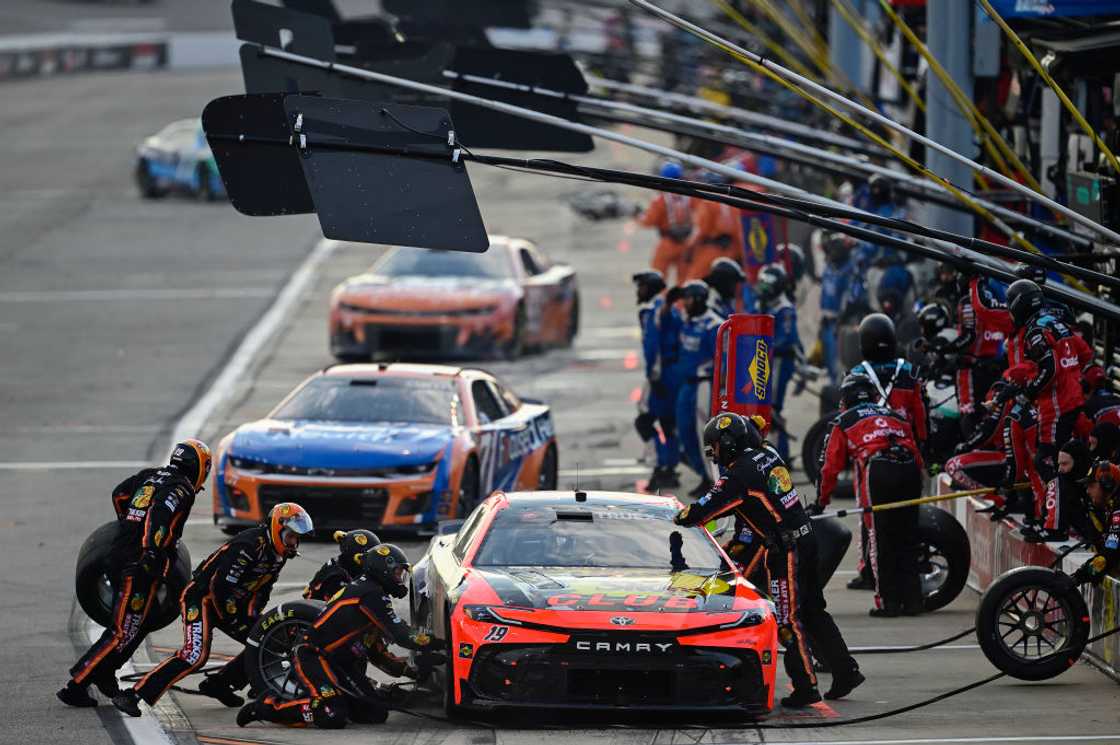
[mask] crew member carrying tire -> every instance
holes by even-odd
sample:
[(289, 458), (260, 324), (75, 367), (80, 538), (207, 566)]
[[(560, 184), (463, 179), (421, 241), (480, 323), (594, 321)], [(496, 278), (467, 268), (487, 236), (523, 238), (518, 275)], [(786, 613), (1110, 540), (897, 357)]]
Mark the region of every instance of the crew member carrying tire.
[[(921, 457), (909, 423), (893, 409), (878, 403), (880, 392), (868, 377), (851, 374), (841, 385), (842, 414), (835, 422), (829, 437), (816, 504), (811, 508), (818, 513), (829, 504), (839, 474), (854, 462), (856, 496), (860, 507), (878, 506), (918, 498), (922, 491)], [(867, 531), (867, 556), (876, 584), (875, 607), (869, 612), (872, 617), (896, 617), (900, 615), (918, 615), (924, 611), (918, 563), (919, 555), (918, 507), (907, 507), (877, 512), (863, 512), (863, 521)]]
[(211, 452), (200, 440), (188, 439), (176, 445), (167, 467), (142, 469), (113, 489), (113, 505), (122, 528), (112, 549), (110, 573), (119, 577), (115, 591), (112, 620), (100, 637), (70, 670), (71, 681), (56, 694), (62, 702), (72, 706), (88, 707), (98, 705), (88, 692), (89, 684), (95, 684), (103, 695), (111, 698), (120, 694), (115, 672), (129, 659), (145, 636), (148, 617), (156, 601), (156, 596), (176, 557), (176, 548), (197, 493), (202, 491), (211, 466)]
[(785, 649), (785, 668), (794, 686), (793, 693), (780, 701), (784, 707), (803, 708), (821, 700), (810, 652), (810, 646), (833, 674), (833, 685), (824, 697), (832, 699), (842, 698), (865, 680), (828, 611), (818, 577), (817, 543), (809, 516), (804, 509), (787, 467), (774, 450), (766, 445), (755, 423), (737, 414), (721, 414), (709, 420), (703, 430), (707, 456), (723, 470), (724, 476), (698, 501), (683, 508), (673, 520), (680, 525), (699, 525), (732, 511), (752, 532), (754, 538), (763, 542), (771, 596), (775, 603), (779, 640)]
[[(114, 706), (131, 717), (141, 716), (138, 701), (142, 699), (151, 706), (175, 683), (204, 666), (209, 656), (215, 626), (232, 638), (243, 643), (257, 618), (267, 605), (273, 586), (287, 560), (297, 555), (300, 538), (313, 532), (313, 523), (307, 512), (299, 504), (284, 502), (273, 507), (266, 522), (243, 531), (215, 551), (197, 567), (180, 600), (184, 631), (184, 645), (178, 652), (162, 661), (132, 688), (113, 698)], [(199, 685), (199, 692), (217, 699), (227, 706), (240, 706), (244, 700), (234, 692), (248, 685), (248, 681), (242, 652), (229, 661), (220, 671), (205, 678)]]
[[(409, 564), (403, 551), (392, 544), (381, 544), (363, 553), (360, 578), (345, 587), (324, 609), (292, 653), (296, 674), (307, 696), (284, 702), (270, 695), (250, 702), (238, 712), (237, 723), (241, 728), (256, 720), (287, 724), (311, 724), (322, 729), (341, 729), (350, 721), (361, 723), (383, 723), (388, 715), (388, 708), (375, 684), (364, 675), (352, 675), (352, 671), (363, 667), (371, 648), (384, 645), (386, 640), (411, 650), (426, 651), (433, 642), (427, 634), (416, 633), (395, 613), (391, 597), (404, 598), (408, 593)], [(404, 660), (393, 657), (393, 664), (381, 658), (371, 660), (390, 675), (417, 677), (419, 672)], [(436, 664), (447, 661), (439, 651), (427, 654), (427, 663)]]
[(636, 431), (643, 443), (652, 443), (656, 462), (646, 488), (651, 492), (680, 485), (677, 469), (680, 458), (680, 446), (676, 435), (675, 402), (674, 395), (677, 389), (672, 376), (672, 359), (666, 354), (674, 351), (661, 331), (663, 316), (661, 311), (666, 302), (664, 291), (666, 287), (664, 279), (658, 271), (650, 269), (636, 273), (631, 277), (636, 288), (638, 311), (646, 381), (638, 406), (639, 413), (634, 422)]

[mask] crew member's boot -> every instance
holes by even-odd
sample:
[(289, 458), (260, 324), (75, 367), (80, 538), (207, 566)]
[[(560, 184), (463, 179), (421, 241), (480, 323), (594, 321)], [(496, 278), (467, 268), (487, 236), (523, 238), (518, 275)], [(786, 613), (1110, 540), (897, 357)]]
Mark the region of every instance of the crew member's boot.
[(65, 687), (56, 692), (57, 698), (66, 705), (80, 708), (95, 707), (99, 704), (89, 693), (88, 686), (80, 685), (71, 680)]

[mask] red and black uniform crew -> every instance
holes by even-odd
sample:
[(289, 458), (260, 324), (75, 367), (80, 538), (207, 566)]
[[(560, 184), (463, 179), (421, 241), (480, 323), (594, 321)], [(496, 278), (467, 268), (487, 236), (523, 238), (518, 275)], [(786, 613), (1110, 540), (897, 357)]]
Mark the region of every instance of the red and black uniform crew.
[(333, 540), (339, 544), (339, 556), (330, 559), (322, 565), (305, 588), (302, 595), (305, 599), (327, 601), (361, 575), (363, 557), (368, 550), (381, 543), (377, 535), (368, 530), (361, 529), (348, 531), (335, 531), (332, 535)]
[[(162, 661), (133, 687), (113, 699), (114, 706), (131, 716), (140, 716), (139, 699), (152, 705), (173, 685), (186, 676), (199, 670), (208, 660), (215, 627), (242, 644), (267, 604), (274, 584), (287, 560), (297, 555), (300, 538), (313, 532), (313, 523), (307, 512), (296, 503), (281, 503), (272, 508), (266, 522), (243, 531), (221, 546), (198, 566), (180, 599), (185, 641), (178, 652)], [(240, 706), (244, 701), (234, 692), (248, 684), (242, 652), (215, 673), (205, 678), (199, 685), (199, 692), (217, 699), (227, 706)]]
[(211, 465), (210, 449), (201, 441), (189, 439), (175, 446), (168, 467), (143, 469), (113, 489), (113, 505), (123, 529), (112, 549), (110, 576), (116, 578), (112, 624), (70, 670), (71, 681), (56, 694), (64, 703), (74, 706), (95, 706), (96, 702), (87, 692), (91, 682), (110, 698), (120, 693), (115, 673), (132, 655), (146, 634), (145, 625), (156, 599), (156, 595), (172, 565), (176, 548), (197, 493), (202, 490)]
[[(416, 676), (416, 671), (402, 658), (369, 654), (385, 647), (388, 642), (416, 651), (426, 651), (433, 643), (429, 635), (415, 633), (396, 613), (390, 596), (400, 598), (407, 596), (409, 565), (403, 551), (390, 544), (380, 544), (363, 555), (362, 577), (347, 585), (330, 601), (293, 652), (295, 672), (307, 696), (285, 702), (270, 695), (249, 703), (238, 713), (237, 724), (242, 727), (256, 720), (287, 724), (310, 724), (327, 729), (343, 728), (350, 721), (362, 723), (382, 723), (387, 718), (388, 709), (375, 684), (362, 674), (354, 674), (354, 670), (363, 670), (367, 659), (389, 674)], [(445, 661), (441, 653), (434, 652), (427, 656), (427, 662), (434, 664)]]
[(862, 377), (870, 381), (877, 395), (877, 402), (889, 407), (909, 423), (916, 443), (920, 448), (927, 440), (927, 419), (923, 386), (913, 366), (906, 360), (898, 357), (896, 333), (893, 321), (884, 314), (875, 313), (867, 316), (860, 323), (858, 331), (863, 362), (853, 368), (847, 375)]
[(681, 525), (699, 525), (730, 512), (752, 531), (753, 537), (764, 544), (770, 594), (775, 605), (779, 638), (786, 650), (785, 667), (795, 690), (780, 702), (787, 707), (805, 707), (820, 700), (809, 645), (834, 674), (832, 688), (824, 695), (830, 699), (842, 698), (864, 680), (829, 612), (817, 576), (817, 546), (810, 517), (803, 507), (788, 470), (776, 451), (765, 444), (756, 424), (737, 414), (721, 414), (709, 420), (703, 432), (707, 454), (725, 473), (699, 501), (683, 508), (674, 520)]
[(985, 278), (962, 271), (958, 276), (960, 296), (957, 306), (957, 337), (947, 343), (947, 351), (957, 354), (956, 390), (959, 408), (963, 415), (972, 415), (979, 403), (985, 400), (987, 392), (1006, 366), (1003, 350), (1005, 341), (1011, 330), (1011, 316), (1005, 305), (992, 293)]
[(1071, 575), (1076, 583), (1095, 583), (1120, 569), (1120, 466), (1100, 460), (1092, 468), (1086, 487), (1087, 495), (1092, 505), (1092, 519), (1097, 532), (1083, 537), (1093, 543), (1094, 555)]
[(1008, 360), (1011, 367), (1027, 361), (1034, 362), (1038, 368), (1038, 375), (1026, 384), (1023, 391), (1032, 402), (1038, 414), (1037, 468), (1044, 482), (1055, 477), (1057, 448), (1072, 436), (1083, 408), (1084, 396), (1081, 386), (1082, 371), (1092, 365), (1092, 351), (1086, 342), (1049, 307), (1039, 286), (1031, 280), (1021, 279), (1011, 284), (1007, 292), (1008, 306), (1016, 328), (1008, 343)]
[(1084, 412), (1093, 425), (1108, 424), (1120, 427), (1120, 396), (1109, 388), (1107, 381), (1107, 374), (1103, 366), (1094, 363), (1084, 370), (1082, 378), (1082, 387), (1086, 398), (1084, 406)]
[[(922, 460), (909, 423), (893, 409), (879, 404), (879, 393), (865, 376), (849, 375), (841, 384), (842, 414), (836, 419), (828, 438), (817, 501), (820, 510), (829, 504), (840, 473), (851, 463), (855, 466), (855, 490), (860, 507), (879, 506), (917, 498), (921, 495)], [(867, 553), (876, 585), (875, 607), (869, 614), (878, 617), (895, 617), (901, 614), (916, 615), (923, 611), (919, 567), (918, 507), (906, 507), (862, 514), (868, 532)]]
[(1063, 444), (1058, 453), (1055, 477), (1046, 484), (1043, 508), (1047, 517), (1040, 528), (1036, 523), (1027, 525), (1021, 532), (1026, 542), (1063, 541), (1068, 540), (1071, 526), (1082, 538), (1090, 538), (1095, 532), (1090, 519), (1088, 501), (1084, 484), (1089, 475), (1093, 462), (1087, 445), (1082, 440), (1072, 439)]

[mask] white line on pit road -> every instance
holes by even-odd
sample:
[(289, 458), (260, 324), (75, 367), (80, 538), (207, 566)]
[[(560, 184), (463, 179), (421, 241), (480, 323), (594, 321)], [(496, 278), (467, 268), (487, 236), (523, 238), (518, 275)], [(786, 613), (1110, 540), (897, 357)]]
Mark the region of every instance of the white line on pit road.
[(135, 469), (152, 465), (147, 461), (50, 461), (46, 462), (36, 461), (34, 462), (0, 462), (0, 471), (15, 471), (19, 470), (38, 471), (97, 469)]
[(281, 327), (314, 279), (320, 266), (333, 254), (339, 244), (335, 240), (322, 239), (314, 248), (291, 276), (270, 307), (244, 338), (238, 348), (206, 392), (181, 418), (172, 434), (169, 450), (177, 443), (189, 437), (197, 436), (206, 422), (220, 405), (225, 403), (235, 386), (243, 379), (257, 354)]
[(228, 288), (126, 288), (102, 290), (82, 290), (60, 291), (47, 290), (31, 291), (12, 291), (0, 292), (0, 303), (30, 303), (87, 302), (110, 301), (120, 302), (138, 300), (157, 301), (204, 300), (227, 299), (256, 299), (273, 296), (276, 287), (230, 287)]
[[(148, 715), (137, 718), (124, 715), (120, 716), (120, 720), (126, 730), (134, 745), (173, 745), (172, 741), (163, 728), (154, 713), (149, 710)], [(102, 635), (103, 628), (87, 618), (86, 635), (91, 645)], [(135, 673), (136, 669), (131, 660), (123, 665), (118, 671), (126, 676)], [(148, 708), (147, 704), (143, 704), (144, 708)]]

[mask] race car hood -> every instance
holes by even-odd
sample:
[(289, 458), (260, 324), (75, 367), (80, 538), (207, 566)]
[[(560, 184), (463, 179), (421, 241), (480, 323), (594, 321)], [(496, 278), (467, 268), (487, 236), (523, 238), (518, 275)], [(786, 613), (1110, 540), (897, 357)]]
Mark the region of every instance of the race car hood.
[(419, 309), (429, 310), (434, 309), (468, 307), (491, 304), (510, 299), (517, 294), (517, 283), (508, 279), (488, 279), (472, 277), (443, 277), (362, 275), (348, 280), (340, 288), (339, 299), (348, 304), (386, 306), (397, 308), (406, 304)]
[(451, 425), (401, 423), (369, 423), (353, 424), (324, 422), (267, 420), (245, 424), (236, 431), (229, 452), (230, 456), (268, 463), (301, 468), (313, 467), (345, 469), (418, 465), (431, 463), (452, 439)]
[(679, 628), (713, 622), (708, 614), (737, 612), (751, 608), (765, 608), (765, 602), (733, 572), (711, 573), (672, 572), (661, 570), (619, 569), (621, 570), (517, 567), (507, 569), (471, 568), (472, 579), (483, 581), (503, 603), (501, 613), (518, 619), (556, 622), (556, 612), (563, 611), (563, 624), (574, 627), (602, 625), (602, 614), (626, 613), (653, 619), (642, 624), (645, 629), (654, 624), (666, 628)]

